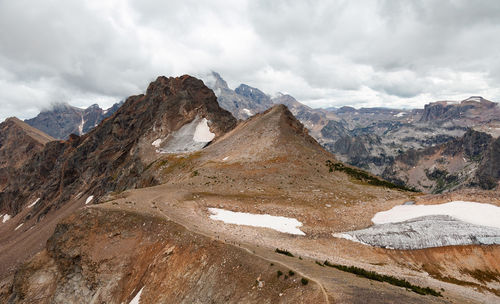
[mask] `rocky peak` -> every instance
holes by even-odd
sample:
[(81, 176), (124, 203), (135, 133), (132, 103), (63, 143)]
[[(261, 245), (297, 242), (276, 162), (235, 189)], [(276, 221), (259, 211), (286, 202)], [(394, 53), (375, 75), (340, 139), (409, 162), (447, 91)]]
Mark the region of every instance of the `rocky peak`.
[(98, 104), (94, 104), (85, 109), (78, 108), (65, 103), (53, 104), (50, 109), (42, 111), (40, 114), (33, 118), (25, 120), (26, 123), (44, 132), (57, 139), (67, 139), (70, 134), (84, 135), (94, 128), (105, 118), (111, 116), (120, 107), (122, 103), (115, 103), (110, 109), (104, 110), (100, 108)]
[(212, 75), (215, 79), (215, 83), (213, 85), (213, 89), (219, 88), (222, 89), (229, 89), (229, 87), (226, 81), (216, 72), (212, 71)]
[(235, 91), (236, 93), (246, 97), (252, 100), (258, 104), (261, 105), (266, 105), (271, 106), (272, 104), (270, 97), (258, 89), (247, 85), (246, 84), (242, 84), (236, 88)]

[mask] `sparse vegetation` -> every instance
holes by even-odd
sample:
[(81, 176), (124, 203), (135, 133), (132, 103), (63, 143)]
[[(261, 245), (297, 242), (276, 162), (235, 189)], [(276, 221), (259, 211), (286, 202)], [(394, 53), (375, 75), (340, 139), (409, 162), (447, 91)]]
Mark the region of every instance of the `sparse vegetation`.
[(323, 267), (325, 266), (321, 263), (317, 261), (315, 261), (316, 264), (322, 267)]
[(301, 281), (302, 285), (307, 285), (309, 281), (307, 278), (302, 278)]
[(276, 248), (275, 252), (281, 254), (291, 257), (294, 257), (294, 255), (288, 251), (287, 250), (283, 250), (278, 248)]
[(400, 279), (392, 276), (378, 274), (378, 273), (353, 266), (348, 266), (336, 264), (333, 264), (327, 261), (323, 263), (326, 266), (335, 268), (342, 271), (349, 272), (368, 279), (377, 281), (382, 282), (386, 282), (393, 285), (406, 288), (416, 293), (423, 295), (427, 295), (427, 294), (438, 297), (443, 296), (440, 292), (435, 290), (428, 287), (422, 287), (414, 285), (404, 279)]
[(406, 191), (418, 192), (417, 190), (395, 184), (371, 175), (364, 171), (356, 168), (349, 167), (341, 163), (335, 163), (327, 159), (326, 164), (329, 168), (329, 172), (338, 171), (343, 172), (356, 179), (374, 186), (378, 186), (393, 189), (398, 189)]

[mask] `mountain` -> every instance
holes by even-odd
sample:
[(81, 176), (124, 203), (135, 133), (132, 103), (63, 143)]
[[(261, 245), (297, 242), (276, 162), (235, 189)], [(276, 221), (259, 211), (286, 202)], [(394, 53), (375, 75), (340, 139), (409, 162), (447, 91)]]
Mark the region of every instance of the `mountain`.
[[(221, 105), (240, 119), (246, 119), (248, 113), (244, 114), (241, 109), (251, 109), (250, 114), (260, 112), (275, 104), (286, 104), (290, 110), (309, 130), (311, 135), (326, 149), (336, 155), (339, 160), (401, 184), (407, 182), (409, 186), (425, 191), (448, 191), (450, 187), (421, 186), (400, 175), (407, 174), (396, 168), (398, 160), (411, 158), (415, 151), (439, 146), (464, 136), (469, 128), (498, 136), (500, 121), (500, 106), (479, 96), (473, 96), (462, 101), (441, 101), (429, 103), (422, 109), (407, 110), (383, 108), (356, 108), (345, 106), (340, 108), (314, 109), (304, 105), (288, 94), (278, 94), (274, 97), (267, 95), (258, 89), (242, 84), (235, 91), (231, 90), (219, 74), (213, 73), (214, 81), (210, 81)], [(473, 187), (480, 185), (485, 188), (485, 183), (461, 183), (462, 186)], [(394, 171), (390, 166), (395, 166)]]
[(42, 111), (40, 114), (33, 118), (25, 120), (26, 123), (44, 132), (57, 139), (67, 139), (70, 134), (82, 135), (88, 132), (99, 124), (104, 119), (112, 115), (124, 102), (116, 103), (110, 108), (106, 110), (101, 109), (96, 103), (85, 109), (78, 108), (64, 103), (60, 104), (55, 104), (50, 110)]
[[(0, 303), (88, 303), (95, 302), (118, 303), (267, 302), (290, 303), (364, 303), (368, 298), (371, 303), (450, 303), (495, 301), (498, 297), (494, 279), (500, 274), (500, 266), (495, 258), (500, 252), (499, 245), (447, 246), (404, 251), (365, 245), (336, 237), (337, 233), (368, 228), (374, 214), (413, 201), (423, 204), (440, 202), (444, 197), (427, 197), (398, 187), (366, 172), (340, 162), (320, 145), (286, 106), (276, 105), (245, 120), (238, 121), (227, 111), (218, 106), (216, 95), (198, 79), (186, 75), (175, 78), (160, 77), (149, 85), (146, 94), (129, 97), (117, 112), (83, 136), (72, 135), (67, 141), (50, 142), (21, 168), (0, 194), (0, 213), (9, 215), (9, 221), (0, 224)], [(495, 192), (481, 192), (477, 197), (496, 205), (500, 202)], [(386, 282), (368, 280), (366, 276), (381, 278)]]
[(463, 125), (477, 124), (480, 122), (488, 122), (492, 120), (498, 120), (500, 116), (500, 107), (495, 103), (485, 99), (480, 96), (472, 96), (460, 102), (450, 101), (441, 101), (435, 102), (425, 105), (423, 114), (420, 119), (421, 122), (444, 123), (454, 121)]
[(387, 179), (400, 184), (404, 184), (426, 192), (438, 193), (468, 187), (480, 187), (486, 189), (496, 188), (500, 179), (500, 171), (498, 166), (499, 152), (497, 148), (500, 139), (494, 138), (489, 134), (469, 129), (462, 137), (454, 139), (444, 144), (417, 150), (410, 150), (396, 157), (395, 162), (384, 171), (383, 176)]
[(15, 173), (15, 171), (22, 167), (27, 162), (38, 152), (42, 150), (47, 142), (55, 140), (55, 139), (40, 131), (13, 117), (14, 118), (9, 118), (0, 124), (0, 189), (1, 191)]

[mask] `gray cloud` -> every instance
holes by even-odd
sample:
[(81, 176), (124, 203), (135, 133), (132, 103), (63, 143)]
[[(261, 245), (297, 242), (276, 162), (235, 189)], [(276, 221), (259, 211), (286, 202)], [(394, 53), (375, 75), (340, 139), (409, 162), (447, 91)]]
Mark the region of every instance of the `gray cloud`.
[(0, 1), (0, 120), (13, 115), (23, 118), (32, 116), (53, 102), (68, 102), (81, 107), (96, 103), (106, 106), (129, 95), (141, 93), (157, 75), (204, 74), (211, 70), (218, 71), (233, 88), (242, 82), (258, 87), (271, 94), (278, 91), (286, 92), (314, 107), (339, 105), (417, 107), (435, 99), (459, 99), (478, 94), (496, 101), (500, 101), (500, 58), (497, 53), (500, 48), (500, 1), (494, 1), (344, 1), (171, 1), (149, 0), (70, 1), (56, 0), (44, 3), (26, 0)]

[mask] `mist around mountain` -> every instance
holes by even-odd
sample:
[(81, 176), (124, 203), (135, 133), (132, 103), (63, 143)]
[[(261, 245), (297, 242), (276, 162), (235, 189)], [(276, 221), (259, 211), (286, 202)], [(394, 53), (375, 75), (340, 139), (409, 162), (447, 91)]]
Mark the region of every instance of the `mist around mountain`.
[(67, 139), (70, 134), (82, 135), (94, 128), (104, 119), (112, 115), (124, 103), (122, 101), (105, 110), (101, 108), (96, 104), (92, 105), (85, 109), (72, 106), (66, 103), (55, 104), (49, 109), (43, 111), (35, 117), (30, 119), (26, 119), (25, 122), (31, 126), (36, 128), (57, 139)]

